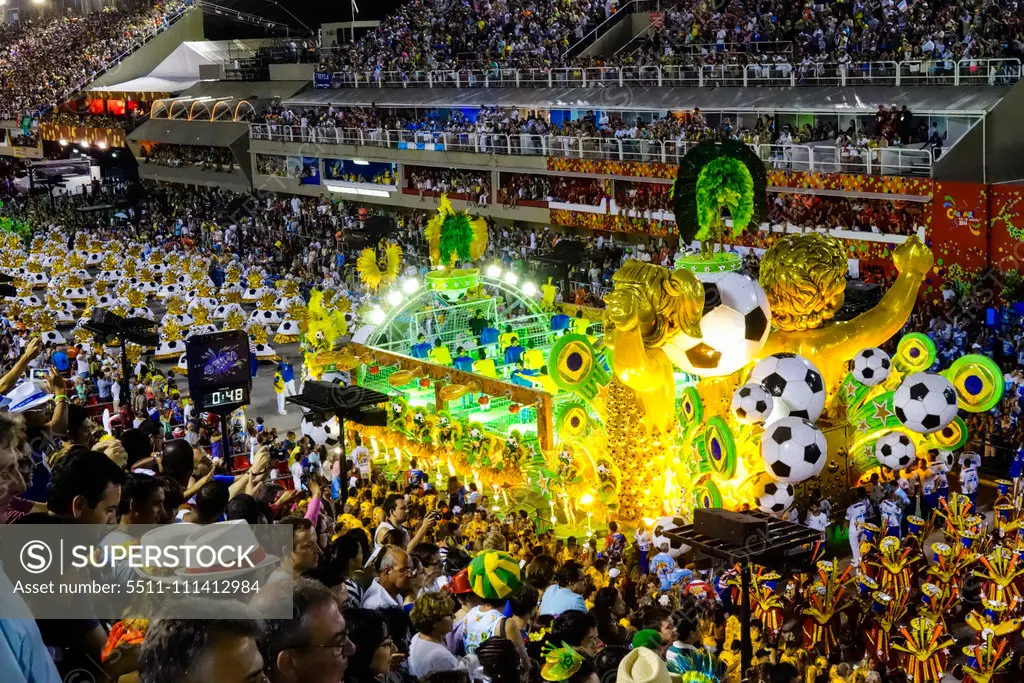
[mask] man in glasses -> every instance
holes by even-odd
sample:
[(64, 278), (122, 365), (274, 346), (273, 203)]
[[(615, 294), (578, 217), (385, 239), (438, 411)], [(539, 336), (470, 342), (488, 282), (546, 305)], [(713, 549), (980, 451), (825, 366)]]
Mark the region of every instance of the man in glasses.
[[(332, 592), (322, 584), (310, 579), (300, 577), (295, 579), (292, 589), (292, 619), (267, 619), (263, 652), (270, 683), (339, 683), (343, 681), (349, 658), (356, 651), (348, 635), (346, 622)], [(274, 590), (262, 592), (253, 604), (272, 604), (277, 590), (287, 590), (286, 584), (279, 584)]]
[(257, 645), (263, 633), (263, 623), (253, 611), (241, 604), (228, 601), (209, 601), (189, 599), (178, 605), (177, 609), (194, 617), (190, 619), (172, 618), (158, 618), (150, 625), (139, 653), (139, 683), (266, 683), (264, 660)]
[(402, 608), (404, 596), (409, 594), (412, 584), (412, 579), (415, 573), (413, 561), (409, 554), (404, 550), (396, 546), (384, 546), (377, 560), (378, 575), (365, 592), (361, 606), (366, 609)]

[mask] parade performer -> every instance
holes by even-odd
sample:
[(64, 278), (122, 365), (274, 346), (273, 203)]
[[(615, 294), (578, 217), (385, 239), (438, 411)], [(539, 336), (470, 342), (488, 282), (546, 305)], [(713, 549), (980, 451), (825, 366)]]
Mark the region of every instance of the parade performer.
[(941, 624), (923, 617), (918, 617), (911, 620), (910, 626), (901, 628), (900, 632), (904, 640), (893, 644), (892, 649), (904, 653), (901, 659), (908, 678), (915, 683), (937, 683), (942, 680), (948, 659), (949, 649), (954, 643)]

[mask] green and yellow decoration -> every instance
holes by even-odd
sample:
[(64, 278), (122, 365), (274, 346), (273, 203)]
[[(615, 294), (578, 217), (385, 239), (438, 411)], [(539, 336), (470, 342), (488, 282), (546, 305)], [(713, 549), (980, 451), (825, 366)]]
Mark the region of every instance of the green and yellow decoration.
[(491, 550), (482, 552), (476, 556), (470, 564), (468, 570), (469, 581), (474, 593), (478, 596), (485, 599), (503, 599), (507, 597), (521, 585), (521, 570), (518, 561), (512, 556), (505, 552)]
[(437, 214), (426, 225), (425, 236), (429, 249), (432, 266), (451, 266), (458, 262), (475, 261), (483, 256), (488, 242), (488, 230), (486, 220), (481, 217), (472, 217), (465, 211), (456, 212), (448, 199), (446, 194), (442, 194)]
[(736, 238), (752, 223), (756, 224), (766, 214), (767, 204), (766, 196), (767, 178), (764, 164), (750, 147), (738, 141), (726, 141), (721, 143), (705, 142), (697, 145), (680, 160), (678, 172), (670, 193), (681, 239), (686, 245), (695, 239), (701, 241), (703, 253), (710, 257), (714, 242), (723, 240), (727, 229), (724, 219), (725, 211), (731, 219), (731, 235)]
[(547, 681), (558, 682), (568, 680), (580, 669), (584, 660), (582, 656), (564, 641), (561, 646), (556, 646), (552, 643), (548, 643), (543, 649), (544, 663), (541, 670), (541, 677)]

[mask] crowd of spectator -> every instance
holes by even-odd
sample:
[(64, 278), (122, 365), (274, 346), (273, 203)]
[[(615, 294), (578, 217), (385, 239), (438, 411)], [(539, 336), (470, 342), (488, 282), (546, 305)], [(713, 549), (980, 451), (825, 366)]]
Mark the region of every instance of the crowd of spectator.
[(126, 111), (124, 115), (77, 113), (63, 111), (52, 111), (40, 117), (40, 122), (54, 125), (96, 128), (119, 128), (126, 133), (131, 132), (148, 118), (148, 112), (144, 105)]
[(664, 65), (749, 64), (797, 70), (801, 77), (818, 76), (816, 63), (832, 63), (851, 70), (869, 62), (917, 61), (925, 68), (951, 71), (955, 61), (1024, 56), (1024, 41), (1018, 5), (1014, 0), (1000, 0), (984, 3), (965, 0), (943, 4), (883, 0), (879, 3), (861, 2), (796, 4), (773, 0), (752, 4), (736, 0), (722, 4), (677, 4), (661, 8), (660, 21), (612, 59), (577, 56), (566, 51), (603, 20), (613, 6), (581, 0), (559, 3), (525, 0), (510, 2), (459, 3), (446, 0), (422, 0), (408, 3), (363, 40), (322, 53), (322, 68), (327, 71), (358, 71), (377, 78), (381, 72), (478, 68), (486, 69), (616, 65), (637, 66)]
[(61, 105), (88, 81), (111, 64), (124, 53), (133, 49), (149, 36), (167, 25), (168, 20), (191, 4), (190, 0), (172, 0), (156, 3), (145, 0), (134, 0), (116, 7), (105, 7), (102, 11), (83, 14), (67, 13), (52, 13), (43, 18), (7, 23), (0, 30), (0, 76), (5, 84), (0, 97), (0, 119), (16, 118), (23, 113), (36, 114)]
[(417, 167), (406, 167), (408, 187), (419, 192), (421, 197), (429, 193), (441, 194), (446, 193), (467, 197), (480, 206), (488, 205), (491, 192), (491, 180), (488, 172), (447, 168)]
[(916, 234), (917, 230), (925, 225), (924, 204), (886, 199), (868, 199), (798, 194), (774, 194), (768, 205), (768, 222), (773, 225), (792, 226), (820, 229), (838, 229), (886, 234), (905, 235)]
[(230, 149), (217, 147), (197, 145), (183, 145), (164, 143), (155, 143), (143, 149), (144, 163), (151, 163), (169, 167), (194, 166), (206, 170), (229, 173), (233, 172), (235, 164), (234, 158)]
[(932, 149), (936, 159), (946, 141), (935, 122), (929, 130), (927, 119), (915, 115), (907, 106), (880, 106), (874, 116), (850, 117), (843, 126), (835, 117), (818, 117), (814, 123), (779, 123), (776, 116), (765, 114), (752, 119), (751, 115), (706, 114), (698, 108), (686, 113), (670, 112), (650, 119), (612, 111), (588, 111), (578, 118), (555, 124), (533, 113), (522, 113), (517, 109), (481, 108), (473, 119), (458, 109), (443, 116), (436, 110), (424, 112), (378, 108), (311, 108), (298, 111), (281, 107), (269, 109), (261, 118), (273, 135), (282, 126), (295, 126), (301, 139), (315, 140), (314, 130), (337, 128), (362, 131), (364, 143), (370, 145), (384, 139), (384, 130), (394, 131), (392, 141), (435, 142), (435, 133), (449, 133), (446, 142), (452, 147), (469, 146), (485, 153), (497, 147), (501, 153), (543, 153), (545, 136), (551, 136), (549, 154), (578, 155), (578, 139), (589, 139), (586, 145), (605, 144), (610, 152), (617, 152), (619, 143), (630, 158), (646, 158), (642, 143), (648, 141), (687, 143), (733, 139), (752, 145), (790, 145), (816, 143), (837, 148), (854, 166), (863, 149), (912, 146)]
[(1024, 46), (1017, 3), (1008, 1), (979, 4), (967, 0), (945, 4), (923, 3), (901, 3), (891, 0), (875, 3), (859, 2), (804, 5), (773, 1), (751, 6), (741, 2), (729, 2), (720, 9), (705, 5), (676, 5), (663, 12), (663, 28), (649, 32), (633, 50), (624, 50), (623, 63), (638, 65), (740, 63), (772, 64), (785, 61), (801, 71), (812, 62), (827, 62), (859, 68), (861, 62), (898, 61), (954, 61), (992, 57), (1022, 57)]
[(543, 68), (564, 63), (566, 52), (572, 44), (580, 40), (608, 16), (610, 7), (600, 0), (564, 0), (554, 3), (543, 0), (495, 0), (476, 3), (457, 2), (453, 0), (418, 0), (402, 5), (371, 32), (359, 40), (322, 53), (322, 68), (328, 71), (352, 71), (376, 74), (393, 71), (441, 70), (483, 66), (497, 68), (506, 66)]

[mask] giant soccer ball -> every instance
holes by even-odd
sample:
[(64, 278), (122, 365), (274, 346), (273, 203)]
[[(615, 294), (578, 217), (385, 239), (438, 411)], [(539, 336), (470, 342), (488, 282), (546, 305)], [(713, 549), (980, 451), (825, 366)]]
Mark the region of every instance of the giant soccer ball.
[(763, 359), (754, 366), (748, 382), (762, 385), (776, 400), (781, 399), (787, 408), (790, 416), (801, 418), (814, 422), (821, 414), (824, 407), (826, 395), (823, 378), (817, 368), (807, 359), (791, 353), (779, 353)]
[(705, 309), (700, 324), (702, 338), (696, 339), (680, 333), (662, 348), (679, 369), (701, 376), (724, 376), (737, 371), (749, 362), (763, 347), (769, 335), (771, 315), (766, 295), (756, 279), (741, 273), (724, 273), (715, 283), (705, 283)]
[(774, 480), (768, 473), (761, 473), (754, 482), (753, 491), (756, 504), (759, 510), (771, 514), (778, 515), (785, 511), (793, 504), (795, 497), (795, 490), (791, 484)]
[(668, 554), (674, 558), (679, 556), (689, 551), (690, 547), (684, 544), (675, 537), (669, 537), (664, 534), (665, 531), (671, 531), (687, 525), (687, 523), (682, 517), (664, 516), (657, 519), (651, 535), (653, 545), (656, 552), (660, 551), (662, 545), (668, 545)]
[(872, 387), (882, 383), (889, 376), (891, 369), (891, 359), (882, 349), (872, 347), (861, 350), (854, 358), (851, 372), (855, 380), (866, 386)]
[(775, 402), (771, 394), (759, 384), (751, 383), (740, 387), (734, 392), (731, 402), (731, 410), (739, 421), (749, 424), (755, 424), (764, 423), (772, 412)]
[(912, 431), (924, 434), (934, 433), (947, 426), (957, 416), (957, 394), (951, 383), (940, 375), (917, 372), (906, 377), (897, 389), (894, 396), (894, 409), (897, 417), (903, 425)]
[(799, 417), (790, 416), (779, 419), (766, 428), (761, 441), (761, 456), (767, 473), (778, 481), (793, 484), (799, 483), (818, 475), (822, 470), (827, 460), (827, 445), (823, 433), (813, 424), (807, 420)]
[(879, 438), (875, 444), (874, 453), (876, 460), (884, 466), (897, 471), (905, 469), (916, 461), (916, 448), (912, 439), (901, 431), (892, 431)]
[(326, 444), (327, 438), (326, 428), (327, 423), (316, 424), (308, 415), (303, 415), (300, 425), (300, 432), (303, 436), (307, 436), (313, 441), (314, 445), (318, 447)]

